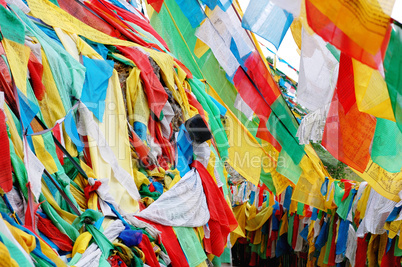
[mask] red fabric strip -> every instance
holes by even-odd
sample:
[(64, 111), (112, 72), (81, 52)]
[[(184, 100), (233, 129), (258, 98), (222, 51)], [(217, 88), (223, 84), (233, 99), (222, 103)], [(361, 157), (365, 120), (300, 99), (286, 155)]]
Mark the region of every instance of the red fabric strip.
[[(353, 103), (354, 95), (353, 78), (349, 78), (343, 81), (344, 76), (339, 75), (338, 82), (328, 114), (324, 130), (322, 144), (334, 157), (355, 169), (363, 173), (370, 159), (370, 147), (374, 134), (376, 123), (376, 119), (370, 115), (359, 111), (354, 99), (354, 103), (351, 107), (349, 103)], [(339, 72), (349, 76), (354, 74), (346, 72), (351, 69), (348, 66), (351, 58), (342, 53), (340, 63), (340, 68)], [(347, 114), (344, 107), (350, 108)], [(341, 99), (338, 97), (342, 95)]]
[(163, 4), (164, 1), (162, 0), (147, 0), (148, 4), (152, 6), (153, 7), (155, 11), (159, 13)]
[(388, 242), (392, 242), (391, 247), (388, 252), (385, 253), (381, 260), (381, 267), (395, 266), (399, 266), (400, 264), (400, 257), (396, 257), (394, 254), (394, 249), (396, 244), (396, 238), (393, 239), (388, 241)]
[(152, 246), (149, 239), (147, 235), (144, 234), (141, 242), (138, 246), (138, 247), (145, 255), (146, 264), (152, 267), (160, 267)]
[(171, 226), (167, 226), (152, 222), (145, 219), (144, 218), (136, 217), (138, 219), (147, 223), (148, 223), (157, 229), (162, 232), (160, 236), (161, 236), (161, 241), (163, 244), (167, 252), (172, 263), (171, 263), (173, 267), (187, 267), (189, 266), (183, 251), (181, 248), (180, 244)]
[(89, 185), (89, 183), (86, 187), (85, 185), (84, 192), (85, 196), (88, 201), (90, 197), (90, 193), (94, 192), (100, 187), (102, 183), (99, 181), (95, 181), (95, 184), (93, 185)]
[(37, 59), (32, 52), (31, 52), (28, 63), (28, 68), (32, 85), (33, 90), (36, 97), (39, 101), (43, 99), (44, 95), (45, 95), (46, 89), (42, 82), (43, 68), (42, 64)]
[(281, 94), (281, 93), (277, 84), (273, 79), (269, 71), (262, 60), (258, 51), (254, 51), (246, 60), (245, 65), (247, 69), (247, 73), (253, 81), (269, 105), (272, 105), (275, 101)]
[(189, 266), (183, 251), (171, 226), (166, 226), (155, 223), (139, 217), (135, 217), (138, 219), (148, 223), (154, 227), (158, 230), (162, 232), (161, 234), (162, 240), (161, 240), (172, 262), (171, 263), (173, 267), (187, 267)]
[(158, 160), (161, 165), (166, 171), (169, 167), (167, 163), (167, 162), (174, 163), (175, 161), (175, 152), (174, 148), (167, 138), (165, 138), (162, 134), (161, 128), (160, 127), (160, 123), (155, 121), (152, 117), (152, 115), (151, 114), (149, 121), (149, 130), (151, 134), (154, 138), (154, 141), (161, 147), (162, 151), (162, 156), (159, 157)]
[(342, 106), (346, 115), (350, 111), (351, 107), (356, 103), (355, 91), (354, 82), (354, 74), (353, 69), (352, 58), (342, 53), (340, 60), (340, 64), (337, 85), (337, 90), (339, 102)]
[(136, 48), (117, 46), (117, 48), (124, 56), (133, 61), (140, 70), (141, 70), (140, 75), (142, 80), (144, 84), (144, 89), (147, 96), (149, 106), (152, 112), (159, 118), (162, 110), (167, 101), (168, 96), (159, 80), (153, 71), (153, 69), (147, 56), (137, 49)]
[(202, 181), (204, 192), (206, 196), (208, 207), (210, 214), (210, 219), (208, 223), (210, 230), (211, 250), (212, 254), (219, 256), (222, 254), (227, 243), (227, 237), (231, 231), (233, 231), (238, 225), (238, 224), (231, 209), (225, 199), (222, 191), (218, 187), (214, 180), (205, 168), (199, 161), (195, 160), (191, 165), (191, 167), (195, 167), (199, 173)]
[[(61, 143), (62, 132), (61, 130), (61, 126), (60, 124), (55, 126), (52, 130), (53, 134), (60, 143)], [(56, 153), (59, 160), (62, 165), (64, 165), (64, 154), (61, 149), (57, 146), (56, 147)]]
[(357, 246), (355, 263), (356, 263), (355, 267), (364, 267), (366, 266), (367, 254), (368, 243), (366, 240), (367, 234), (362, 238), (358, 238), (357, 242)]
[(51, 220), (38, 216), (38, 230), (51, 240), (52, 242), (56, 244), (57, 247), (64, 251), (72, 251), (73, 247), (73, 243), (71, 239), (65, 234), (61, 232), (60, 231), (52, 222)]
[(299, 225), (299, 215), (295, 214), (294, 216), (293, 229), (293, 233), (291, 233), (292, 235), (292, 248), (295, 249), (297, 241)]
[(352, 183), (350, 182), (344, 182), (345, 191), (343, 196), (342, 201), (346, 200), (346, 199), (349, 195), (351, 191), (352, 187)]
[(6, 120), (4, 112), (0, 109), (0, 143), (2, 144), (2, 148), (0, 150), (0, 187), (5, 191), (3, 192), (8, 192), (12, 190), (13, 184), (12, 175), (11, 160), (10, 155), (9, 140), (7, 131)]
[(143, 40), (132, 32), (129, 29), (135, 32), (134, 30), (130, 29), (130, 27), (119, 19), (116, 14), (109, 10), (107, 8), (97, 1), (93, 1), (91, 2), (85, 2), (85, 5), (95, 12), (97, 14), (113, 27), (115, 28), (127, 38), (132, 41), (141, 45), (145, 47), (150, 47), (150, 45)]
[(74, 0), (64, 0), (59, 3), (60, 7), (71, 15), (78, 19), (84, 23), (108, 35), (121, 39), (125, 39), (121, 33), (95, 14), (89, 8), (82, 4), (78, 1)]
[(305, 1), (306, 8), (306, 13), (309, 26), (319, 35), (326, 41), (332, 44), (344, 53), (354, 58), (375, 69), (382, 68), (382, 64), (385, 54), (385, 52), (389, 42), (391, 26), (389, 28), (384, 38), (382, 46), (379, 52), (375, 55), (370, 54), (358, 45), (353, 41), (342, 31), (327, 17), (323, 14), (308, 0)]
[(144, 30), (151, 34), (153, 36), (168, 50), (169, 50), (167, 45), (165, 41), (154, 29), (149, 23), (148, 21), (143, 19), (132, 13), (116, 6), (108, 2), (104, 1), (101, 0), (102, 5), (103, 4), (111, 10), (115, 11), (119, 17), (120, 16), (123, 20), (129, 21), (139, 26)]

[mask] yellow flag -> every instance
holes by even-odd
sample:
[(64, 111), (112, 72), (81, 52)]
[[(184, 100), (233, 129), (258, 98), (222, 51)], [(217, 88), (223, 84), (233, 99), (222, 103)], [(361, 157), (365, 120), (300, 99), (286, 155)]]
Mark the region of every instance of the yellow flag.
[(17, 88), (21, 90), (26, 96), (27, 93), (27, 73), (29, 56), (31, 51), (29, 47), (7, 39), (3, 37), (2, 43), (4, 47), (13, 77)]
[(209, 46), (207, 45), (199, 39), (197, 39), (194, 50), (194, 54), (199, 58), (200, 58), (209, 50)]
[(379, 118), (389, 119), (387, 120), (395, 121), (395, 118), (388, 92), (388, 88), (384, 79), (378, 70), (375, 70), (364, 64), (352, 58), (353, 62), (353, 68), (355, 89), (356, 101), (359, 111), (367, 113)]
[(300, 18), (295, 18), (292, 23), (290, 27), (293, 38), (299, 49), (301, 50), (301, 37), (302, 23)]
[(229, 155), (228, 162), (237, 172), (249, 181), (258, 186), (261, 172), (261, 167), (265, 161), (271, 162), (272, 158), (265, 153), (263, 148), (245, 127), (236, 117), (229, 108), (225, 105), (216, 92), (210, 85), (208, 93), (213, 97), (227, 109), (226, 120), (228, 139), (230, 147), (228, 150)]
[(344, 33), (354, 42), (359, 46), (374, 56), (379, 51), (390, 22), (390, 15), (392, 11), (395, 0), (355, 0), (351, 1), (339, 0), (324, 1), (320, 0), (307, 0), (311, 3), (324, 15), (330, 20)]
[(398, 203), (400, 199), (398, 194), (402, 189), (402, 172), (395, 173), (391, 173), (387, 171), (374, 162), (370, 159), (365, 171), (362, 173), (352, 168), (351, 169), (363, 179), (368, 182), (369, 185), (380, 194), (385, 197)]
[(45, 0), (27, 0), (28, 4), (32, 14), (46, 23), (54, 27), (60, 28), (67, 32), (74, 33), (86, 37), (92, 41), (104, 44), (112, 45), (133, 46), (138, 46), (137, 44), (127, 41), (114, 38), (89, 26), (55, 5), (49, 1)]
[[(57, 120), (66, 116), (65, 108), (59, 108), (63, 106), (62, 101), (59, 93), (49, 64), (46, 55), (42, 50), (42, 61), (43, 69), (42, 82), (46, 89), (46, 93), (44, 95), (42, 100), (38, 101), (43, 117), (47, 125), (53, 126)], [(68, 152), (74, 157), (78, 156), (77, 151), (65, 129), (63, 124), (63, 135), (65, 142), (65, 146)]]

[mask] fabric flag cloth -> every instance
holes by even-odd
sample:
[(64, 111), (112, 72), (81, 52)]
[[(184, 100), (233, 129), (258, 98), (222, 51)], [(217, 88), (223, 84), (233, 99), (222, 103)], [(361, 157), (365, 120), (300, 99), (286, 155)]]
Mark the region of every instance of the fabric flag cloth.
[(24, 162), (27, 169), (28, 179), (31, 185), (31, 189), (34, 196), (35, 196), (36, 200), (39, 200), (39, 197), (41, 193), (41, 185), (42, 175), (45, 168), (43, 164), (31, 150), (28, 145), (27, 141), (25, 140), (23, 141), (24, 145)]
[(109, 9), (103, 4), (99, 1), (84, 2), (85, 6), (86, 5), (102, 18), (124, 35), (128, 39), (142, 46), (147, 47), (154, 47), (160, 50), (159, 46), (153, 43), (148, 43), (139, 36), (137, 35), (137, 31), (129, 25), (121, 20), (121, 19), (116, 13)]
[(152, 6), (155, 10), (155, 11), (159, 13), (161, 8), (162, 8), (162, 7), (164, 0), (147, 0), (147, 3)]
[(139, 220), (143, 221), (151, 225), (161, 232), (161, 237), (162, 241), (171, 261), (172, 266), (175, 267), (185, 267), (189, 266), (188, 262), (187, 262), (186, 258), (173, 229), (171, 226), (166, 226), (149, 221), (143, 218), (139, 218)]
[(210, 239), (209, 239), (211, 251), (206, 251), (219, 257), (222, 254), (227, 243), (227, 238), (230, 232), (234, 230), (238, 225), (231, 209), (225, 199), (222, 190), (218, 188), (217, 184), (205, 168), (199, 161), (195, 160), (190, 166), (193, 167), (199, 172), (207, 201), (210, 214), (210, 220), (207, 222), (210, 229)]
[(75, 123), (72, 110), (70, 110), (67, 114), (64, 121), (65, 129), (66, 132), (71, 139), (71, 140), (76, 146), (78, 152), (82, 152), (85, 145), (81, 140), (78, 134), (76, 123)]
[(35, 95), (38, 100), (42, 100), (45, 94), (46, 89), (43, 83), (42, 84), (43, 66), (41, 63), (31, 51), (30, 57), (28, 63), (28, 67), (30, 78), (32, 83), (32, 87), (34, 91)]
[(298, 103), (311, 111), (314, 111), (323, 107), (331, 101), (338, 76), (338, 71), (339, 65), (338, 61), (326, 47), (326, 43), (319, 35), (309, 35), (307, 31), (303, 28), (302, 33), (302, 41), (300, 67), (299, 77), (297, 91), (297, 97)]
[(113, 73), (113, 67), (110, 66), (110, 61), (96, 59), (92, 59), (82, 55), (83, 63), (86, 68), (84, 85), (81, 97), (81, 101), (85, 103), (89, 110), (91, 110), (98, 120), (102, 123), (104, 113), (105, 105), (105, 101), (109, 80)]
[(386, 55), (384, 62), (385, 74), (385, 80), (387, 85), (392, 107), (396, 121), (400, 131), (402, 132), (402, 81), (401, 77), (402, 67), (402, 53), (401, 49), (402, 41), (402, 27), (398, 24), (393, 24), (391, 36)]
[(389, 90), (383, 76), (380, 71), (373, 69), (357, 60), (353, 59), (353, 67), (355, 88), (356, 102), (358, 106), (359, 111), (367, 113), (374, 116), (378, 118), (383, 118), (388, 120), (395, 121), (395, 117), (391, 103), (389, 92)]
[(59, 5), (62, 9), (81, 21), (94, 28), (112, 37), (120, 38), (124, 36), (117, 30), (97, 15), (91, 10), (85, 6), (84, 6), (79, 2), (74, 1), (76, 0), (63, 0), (65, 1), (60, 1)]
[(243, 28), (251, 31), (270, 42), (278, 49), (283, 39), (293, 20), (293, 15), (285, 10), (275, 5), (273, 1), (264, 1), (252, 0), (249, 4), (243, 17), (242, 24)]
[(270, 143), (279, 151), (281, 150), (281, 146), (278, 142), (267, 129), (266, 124), (271, 113), (271, 108), (264, 99), (255, 88), (252, 82), (243, 70), (244, 69), (239, 69), (233, 79), (235, 87), (237, 88), (240, 96), (251, 109), (253, 110), (260, 120), (260, 123), (258, 127), (257, 136), (258, 137)]
[(176, 0), (177, 3), (185, 16), (186, 16), (190, 23), (193, 28), (195, 28), (199, 26), (202, 21), (206, 18), (206, 16), (203, 10), (197, 0)]
[(194, 227), (199, 227), (204, 225), (208, 222), (210, 217), (206, 200), (204, 193), (200, 176), (196, 170), (192, 169), (183, 176), (174, 186), (164, 193), (154, 202), (144, 210), (140, 212), (137, 216), (164, 225), (171, 226)]
[(360, 0), (349, 1), (337, 0), (333, 1), (305, 0), (308, 24), (311, 28), (326, 41), (329, 42), (346, 54), (366, 64), (375, 69), (382, 68), (382, 62), (389, 39), (389, 32), (390, 16), (395, 0), (382, 0), (378, 1)]
[(310, 141), (315, 142), (319, 142), (322, 138), (324, 130), (326, 120), (330, 105), (329, 103), (323, 107), (307, 114), (303, 119), (300, 124), (296, 135), (299, 139), (299, 143), (308, 145)]
[(214, 10), (217, 5), (219, 1), (220, 0), (199, 0), (203, 3), (209, 7), (209, 9)]
[(27, 98), (21, 91), (17, 90), (19, 99), (21, 121), (24, 132), (27, 128), (30, 128), (30, 124), (35, 117), (36, 115), (39, 111), (39, 107), (34, 103)]
[(302, 0), (269, 0), (271, 1), (280, 8), (281, 8), (292, 14), (294, 18), (299, 17), (300, 15)]
[[(134, 14), (123, 9), (112, 5), (109, 3), (105, 1), (101, 1), (101, 3), (107, 7), (112, 10), (124, 20), (127, 21), (131, 22), (140, 27), (145, 31), (151, 34), (162, 46), (168, 50), (169, 50), (167, 45), (164, 39), (161, 38), (161, 37), (149, 23), (147, 19), (144, 16), (144, 15), (136, 10), (135, 14)], [(118, 0), (121, 2), (124, 4), (124, 0)]]
[(229, 77), (233, 77), (236, 71), (240, 65), (235, 57), (232, 53), (228, 53), (227, 47), (222, 42), (222, 38), (219, 34), (210, 20), (206, 19), (202, 25), (198, 28), (195, 34), (197, 37), (199, 39), (210, 47), (214, 55), (218, 61), (221, 66)]
[(355, 169), (363, 173), (370, 159), (370, 146), (374, 135), (376, 119), (370, 115), (359, 111), (357, 107), (354, 91), (354, 85), (352, 59), (342, 52), (341, 56), (338, 82), (336, 91), (335, 91), (326, 122), (322, 144), (334, 157)]
[(250, 53), (254, 50), (254, 46), (246, 32), (242, 27), (241, 23), (238, 18), (237, 11), (232, 7), (231, 7), (225, 11), (218, 7), (208, 14), (208, 16), (215, 29), (224, 43), (226, 47), (230, 49), (230, 50), (237, 60), (240, 65), (244, 66), (244, 62), (247, 58)]
[(371, 156), (372, 160), (387, 171), (394, 173), (400, 172), (402, 168), (402, 133), (398, 128), (396, 123), (385, 119), (377, 118), (377, 122), (371, 152)]
[(148, 102), (150, 108), (158, 118), (160, 118), (162, 110), (168, 98), (168, 96), (158, 78), (155, 74), (152, 67), (150, 62), (145, 54), (137, 48), (132, 48), (117, 46), (118, 50), (122, 52), (123, 55), (132, 60), (141, 71), (140, 74), (142, 80), (144, 84), (144, 90), (147, 96)]
[(207, 258), (203, 248), (200, 243), (197, 235), (193, 228), (185, 227), (174, 227), (175, 232), (178, 240), (182, 248), (190, 267), (194, 267), (198, 266), (204, 262)]
[[(2, 145), (1, 153), (0, 158), (0, 187), (5, 191), (3, 192), (8, 192), (12, 190), (13, 184), (12, 175), (11, 162), (9, 144), (9, 140), (7, 131), (6, 120), (5, 114), (3, 110), (0, 110), (0, 141)], [(2, 92), (0, 97), (3, 98), (0, 104), (1, 108), (3, 108), (4, 100), (4, 93)]]

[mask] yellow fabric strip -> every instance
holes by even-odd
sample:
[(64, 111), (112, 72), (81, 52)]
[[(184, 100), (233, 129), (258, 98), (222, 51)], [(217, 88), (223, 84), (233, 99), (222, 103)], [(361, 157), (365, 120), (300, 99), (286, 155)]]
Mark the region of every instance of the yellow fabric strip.
[(358, 202), (356, 210), (356, 217), (358, 211), (359, 214), (361, 216), (357, 218), (362, 219), (365, 215), (365, 213), (367, 205), (368, 200), (370, 195), (371, 188), (372, 187), (368, 186), (364, 189), (364, 191), (359, 201)]
[(114, 38), (89, 26), (55, 5), (49, 1), (45, 0), (27, 0), (28, 4), (32, 14), (36, 17), (41, 19), (46, 23), (54, 27), (62, 29), (67, 32), (74, 33), (86, 37), (92, 41), (104, 44), (112, 45), (133, 46), (138, 46), (137, 44), (127, 41)]
[(73, 258), (76, 253), (78, 253), (83, 254), (87, 248), (92, 238), (92, 236), (89, 232), (85, 232), (81, 234), (80, 234), (74, 244), (72, 254)]
[(362, 173), (352, 168), (351, 169), (363, 179), (369, 183), (369, 185), (373, 187), (378, 193), (387, 198), (396, 202), (399, 202), (400, 198), (399, 198), (398, 194), (402, 189), (402, 172), (395, 173), (391, 173), (385, 170), (375, 163), (370, 159), (365, 171)]
[(28, 254), (34, 250), (36, 246), (36, 241), (34, 237), (34, 236), (28, 234), (19, 229), (12, 226), (6, 221), (4, 221), (4, 222), (8, 228), (15, 239)]
[(227, 109), (226, 117), (227, 125), (227, 134), (230, 147), (228, 150), (229, 154), (228, 163), (238, 172), (249, 181), (258, 186), (261, 170), (261, 166), (269, 166), (273, 168), (275, 165), (275, 161), (261, 146), (258, 142), (238, 119), (222, 100), (210, 84), (207, 88), (209, 94)]
[[(139, 170), (133, 170), (131, 154), (131, 149), (129, 145), (127, 125), (127, 120), (124, 102), (118, 76), (116, 70), (114, 70), (107, 89), (107, 93), (105, 101), (105, 111), (102, 124), (95, 118), (98, 124), (100, 130), (103, 134), (109, 146), (113, 152), (120, 166), (130, 174), (134, 178), (134, 172)], [(109, 180), (110, 193), (125, 212), (136, 212), (138, 209), (138, 202), (131, 197), (126, 189), (119, 182), (112, 172), (111, 166), (104, 161), (94, 140), (88, 135), (88, 140), (91, 159), (93, 170), (96, 177), (108, 178)]]
[(134, 67), (130, 72), (130, 73), (126, 80), (126, 99), (128, 115), (128, 119), (131, 126), (134, 122), (134, 108), (137, 98), (139, 90), (142, 90), (141, 86), (140, 75), (140, 71), (138, 68)]
[(264, 223), (269, 219), (272, 214), (273, 210), (273, 207), (265, 207), (265, 203), (263, 206), (263, 208), (254, 218), (250, 220), (250, 219), (246, 221), (246, 225), (245, 229), (249, 231), (255, 231), (263, 226)]
[(146, 50), (150, 52), (150, 56), (157, 64), (160, 68), (161, 77), (165, 83), (166, 87), (172, 91), (176, 90), (175, 89), (174, 85), (175, 85), (174, 77), (173, 73), (175, 72), (174, 69), (174, 60), (172, 56), (163, 52), (152, 50), (150, 50), (152, 51)]
[(0, 243), (0, 266), (3, 267), (17, 267), (19, 266), (17, 262), (12, 258), (11, 259), (10, 253), (7, 247), (1, 242)]
[(282, 222), (279, 233), (279, 236), (281, 236), (286, 233), (288, 232), (288, 217), (286, 212), (281, 219)]
[[(40, 106), (41, 112), (46, 123), (49, 127), (53, 126), (56, 122), (58, 120), (66, 116), (66, 113), (63, 107), (63, 104), (59, 93), (47, 58), (43, 50), (42, 50), (42, 61), (43, 69), (42, 82), (46, 89), (46, 93), (44, 95), (42, 100), (38, 101)], [(75, 157), (78, 155), (77, 151), (65, 129), (64, 124), (63, 125), (63, 135), (65, 143), (65, 149), (69, 152), (71, 156)]]
[(302, 23), (300, 18), (295, 18), (292, 23), (290, 27), (293, 38), (296, 44), (301, 51), (301, 37)]
[(395, 0), (378, 0), (374, 1), (370, 0), (356, 0), (352, 1), (336, 0), (327, 1), (317, 0), (309, 0), (320, 12), (326, 16), (344, 33), (353, 41), (362, 48), (369, 52), (370, 54), (375, 55), (379, 50), (383, 41), (386, 32), (389, 25), (390, 17)]
[(47, 201), (56, 211), (64, 220), (71, 224), (73, 223), (73, 222), (77, 217), (77, 216), (62, 209), (60, 207), (55, 200), (49, 190), (46, 184), (45, 184), (42, 179), (42, 192), (45, 197)]
[(254, 245), (260, 244), (262, 241), (262, 235), (261, 228), (260, 228), (256, 230), (255, 233), (254, 239), (253, 242)]
[(322, 195), (320, 190), (322, 185), (322, 182), (319, 178), (312, 182), (306, 177), (304, 173), (302, 173), (292, 195), (292, 200), (294, 200), (316, 208), (322, 210), (326, 211), (324, 204), (324, 198)]
[(194, 54), (199, 58), (200, 58), (209, 50), (209, 46), (207, 45), (199, 39), (197, 37), (197, 39), (194, 50)]
[(18, 89), (20, 89), (26, 96), (27, 92), (27, 80), (28, 62), (31, 51), (29, 47), (4, 38), (3, 37), (2, 43), (7, 56), (7, 58), (11, 71), (13, 78)]
[(45, 146), (44, 141), (41, 135), (35, 135), (37, 136), (32, 136), (32, 139), (35, 151), (37, 157), (42, 163), (50, 174), (52, 174), (58, 171), (57, 166), (55, 161), (51, 155), (46, 149)]
[(371, 68), (357, 60), (353, 59), (353, 69), (356, 101), (359, 111), (364, 112), (379, 118), (389, 119), (387, 120), (395, 121), (395, 118), (388, 92), (388, 88), (384, 79), (378, 70), (375, 70)]
[[(279, 173), (274, 169), (272, 170), (271, 171), (271, 176), (276, 190), (276, 194), (279, 195), (290, 185), (292, 185), (292, 184), (289, 179), (286, 178), (286, 177)], [(299, 181), (300, 183), (300, 178)]]
[(54, 31), (55, 31), (59, 39), (66, 50), (77, 62), (80, 62), (80, 58), (78, 50), (74, 40), (64, 31), (62, 29), (55, 27), (54, 26)]
[(178, 74), (174, 73), (175, 83), (177, 87), (177, 90), (172, 91), (173, 96), (174, 98), (179, 104), (182, 110), (184, 119), (186, 121), (191, 118), (190, 113), (190, 107), (189, 102), (184, 89), (183, 84), (184, 81), (181, 79), (183, 79), (182, 74), (181, 72), (185, 72), (175, 63), (178, 71)]

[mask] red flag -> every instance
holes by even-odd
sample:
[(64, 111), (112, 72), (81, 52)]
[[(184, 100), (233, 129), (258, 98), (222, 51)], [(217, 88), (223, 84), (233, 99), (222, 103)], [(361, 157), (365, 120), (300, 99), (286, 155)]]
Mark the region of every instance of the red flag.
[(28, 68), (32, 85), (33, 90), (37, 99), (42, 100), (45, 94), (46, 90), (46, 89), (42, 82), (43, 68), (43, 66), (35, 56), (32, 52), (31, 52), (28, 63)]
[(204, 191), (207, 201), (208, 207), (210, 214), (210, 220), (208, 221), (208, 225), (210, 229), (211, 235), (210, 233), (211, 250), (212, 254), (219, 256), (222, 254), (227, 243), (227, 238), (230, 232), (236, 229), (238, 224), (231, 209), (225, 199), (222, 191), (218, 187), (214, 180), (205, 168), (199, 161), (195, 160), (191, 165), (191, 167), (195, 167), (199, 173), (201, 178)]
[(151, 5), (154, 9), (155, 11), (159, 13), (164, 1), (162, 0), (149, 0), (147, 1), (149, 5)]
[(323, 137), (322, 144), (334, 157), (355, 169), (363, 173), (370, 159), (370, 147), (374, 134), (376, 123), (376, 119), (370, 115), (359, 111), (355, 100), (354, 87), (353, 70), (351, 66), (351, 58), (342, 53), (341, 56), (338, 82), (328, 114)]
[(141, 71), (140, 73), (141, 79), (144, 84), (144, 90), (147, 96), (149, 106), (152, 112), (160, 119), (161, 112), (168, 99), (168, 96), (158, 78), (155, 74), (152, 67), (150, 62), (147, 56), (139, 50), (135, 48), (128, 47), (116, 46), (119, 51), (126, 57), (133, 61), (136, 65)]
[[(378, 38), (382, 38), (382, 44), (379, 48), (377, 53), (371, 53), (366, 50), (355, 42), (333, 22), (316, 7), (311, 0), (306, 0), (306, 13), (309, 26), (326, 41), (330, 43), (349, 56), (354, 58), (375, 69), (382, 68), (382, 64), (389, 41), (391, 30), (390, 24), (387, 29), (383, 33), (379, 34)], [(360, 29), (359, 25), (354, 25), (352, 26)], [(367, 30), (363, 26), (362, 31)], [(342, 19), (342, 16), (337, 16), (341, 19)], [(347, 2), (355, 2), (353, 1), (344, 1)], [(326, 4), (324, 0), (322, 4)]]
[(0, 186), (6, 193), (12, 190), (13, 184), (12, 175), (11, 162), (9, 145), (9, 141), (6, 124), (4, 111), (0, 110), (0, 142), (2, 146), (0, 150)]

